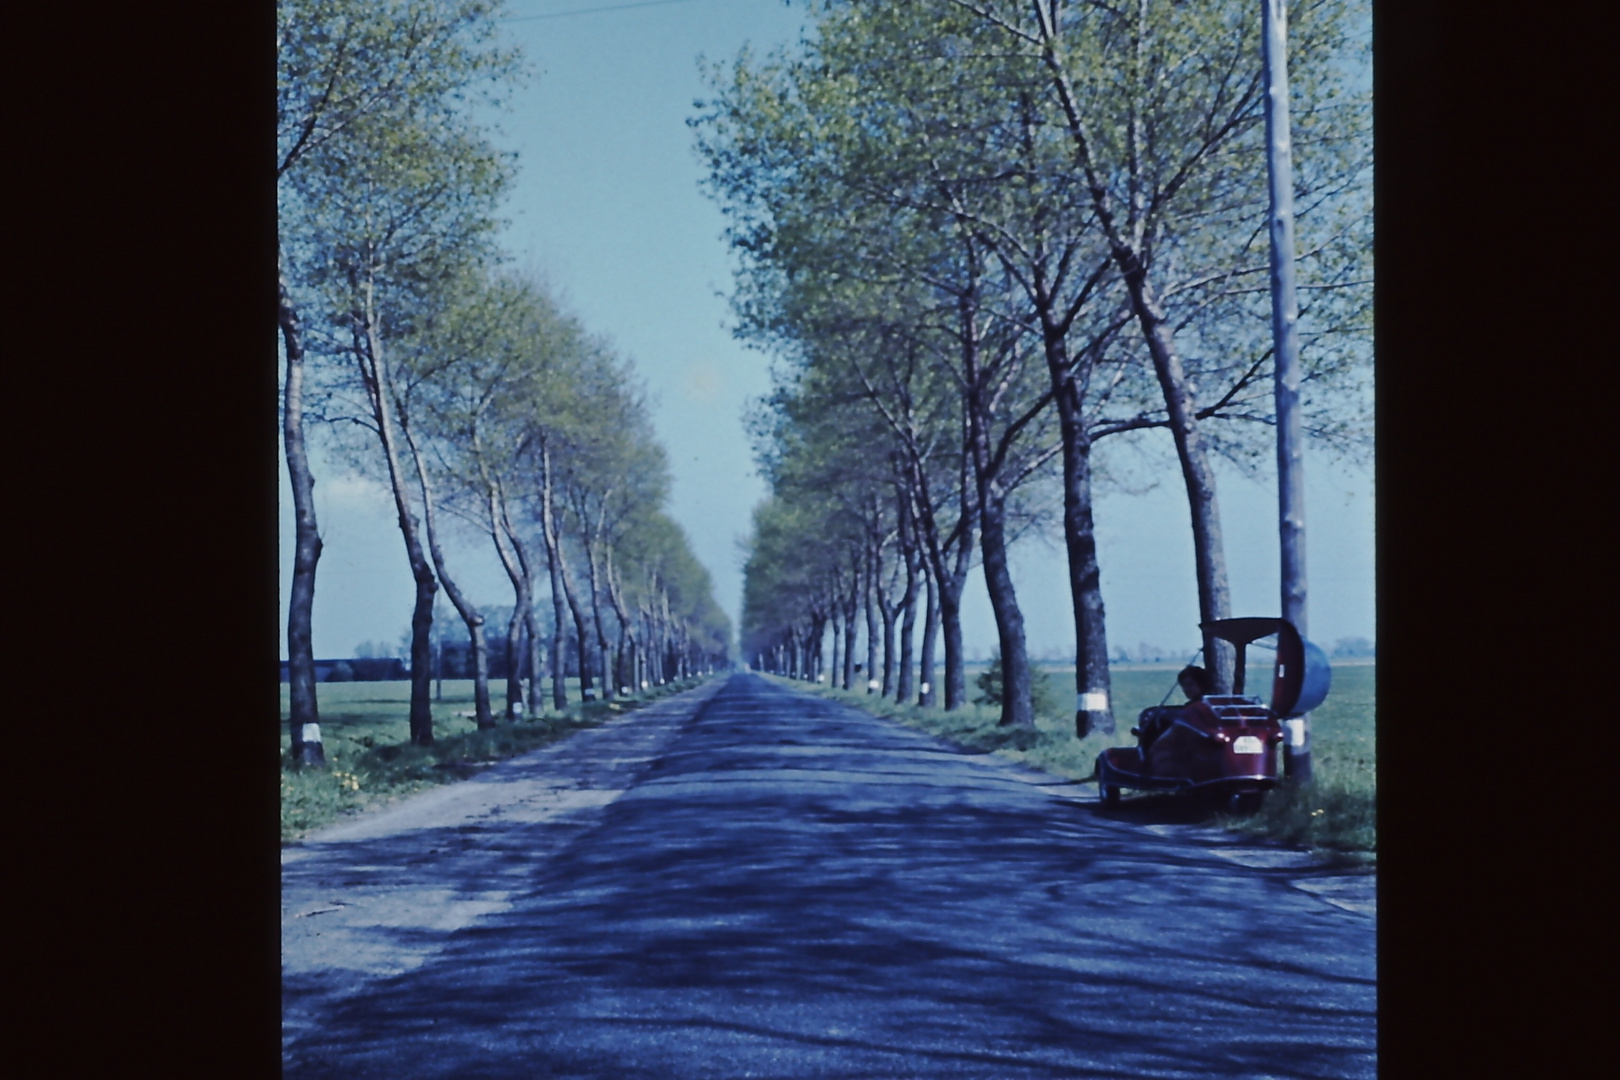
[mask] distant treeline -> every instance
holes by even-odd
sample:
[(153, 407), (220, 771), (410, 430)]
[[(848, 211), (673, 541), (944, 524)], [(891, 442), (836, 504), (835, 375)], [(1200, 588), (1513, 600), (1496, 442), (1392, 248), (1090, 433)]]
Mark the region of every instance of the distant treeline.
[[(315, 659), (314, 664), (316, 682), (362, 682), (404, 680), (410, 678), (410, 668), (405, 660), (397, 657), (360, 656), (340, 659)], [(443, 641), (435, 656), (431, 670), (433, 678), (470, 679), (475, 676), (475, 660), (470, 641)], [(491, 657), (489, 675), (493, 679), (506, 679), (509, 674), (504, 635), (494, 635), (491, 643), (499, 650)], [(565, 656), (565, 675), (569, 678), (578, 678), (577, 662)], [(288, 662), (280, 661), (280, 681), (289, 682)], [(526, 678), (529, 673), (520, 658), (518, 678)]]
[[(1133, 649), (1118, 647), (1114, 649), (1110, 659), (1114, 663), (1189, 663), (1197, 651), (1197, 646), (1191, 645), (1176, 649), (1169, 649), (1144, 643)], [(1371, 658), (1376, 656), (1376, 644), (1365, 636), (1338, 638), (1327, 651), (1331, 658), (1338, 659)]]
[[(409, 677), (409, 669), (403, 661), (396, 658), (363, 657), (365, 658), (314, 659), (315, 677), (318, 682), (379, 681), (404, 679)], [(289, 663), (283, 659), (280, 663), (280, 680), (285, 683), (289, 681)]]

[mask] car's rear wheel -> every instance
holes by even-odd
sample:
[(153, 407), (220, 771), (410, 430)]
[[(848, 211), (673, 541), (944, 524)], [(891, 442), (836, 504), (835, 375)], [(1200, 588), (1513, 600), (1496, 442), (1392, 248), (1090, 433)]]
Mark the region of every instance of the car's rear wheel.
[(1229, 802), (1229, 808), (1234, 814), (1249, 815), (1258, 813), (1262, 807), (1265, 793), (1261, 791), (1249, 791), (1247, 792), (1237, 792), (1231, 795)]

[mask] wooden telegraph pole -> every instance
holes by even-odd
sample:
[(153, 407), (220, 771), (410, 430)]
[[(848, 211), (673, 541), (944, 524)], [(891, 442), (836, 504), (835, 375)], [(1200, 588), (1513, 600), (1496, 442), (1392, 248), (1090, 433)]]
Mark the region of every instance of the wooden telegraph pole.
[[(1295, 252), (1289, 105), (1286, 60), (1286, 15), (1284, 0), (1263, 0), (1263, 46), (1266, 80), (1265, 112), (1269, 185), (1269, 229), (1277, 434), (1282, 615), (1305, 637), (1307, 629), (1304, 516), (1303, 446), (1299, 406), (1298, 309), (1295, 280)], [(1300, 783), (1310, 783), (1312, 778), (1308, 715), (1285, 722), (1284, 773)]]

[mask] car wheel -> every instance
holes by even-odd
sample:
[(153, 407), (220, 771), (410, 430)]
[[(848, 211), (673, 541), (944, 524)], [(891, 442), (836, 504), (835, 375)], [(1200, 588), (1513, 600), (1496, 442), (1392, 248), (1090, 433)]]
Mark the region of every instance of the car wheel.
[(1239, 792), (1232, 795), (1229, 803), (1231, 812), (1242, 815), (1252, 815), (1258, 813), (1263, 805), (1264, 791), (1254, 791), (1252, 792)]
[(1107, 770), (1104, 757), (1099, 755), (1096, 763), (1094, 775), (1098, 786), (1098, 795), (1099, 805), (1104, 808), (1111, 808), (1118, 805), (1120, 792), (1118, 786), (1108, 783), (1106, 778)]

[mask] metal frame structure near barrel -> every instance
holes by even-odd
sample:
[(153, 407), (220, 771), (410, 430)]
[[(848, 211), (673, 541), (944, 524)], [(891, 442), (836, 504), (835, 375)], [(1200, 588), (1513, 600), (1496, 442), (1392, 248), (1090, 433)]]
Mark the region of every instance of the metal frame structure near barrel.
[[(1107, 807), (1117, 806), (1123, 788), (1207, 793), (1225, 799), (1233, 809), (1244, 812), (1258, 811), (1266, 791), (1278, 784), (1276, 748), (1287, 738), (1299, 739), (1300, 718), (1327, 698), (1331, 683), (1331, 667), (1324, 651), (1302, 637), (1290, 621), (1280, 618), (1249, 617), (1220, 620), (1202, 625), (1202, 630), (1235, 646), (1233, 693), (1207, 696), (1176, 710), (1145, 710), (1137, 728), (1138, 746), (1108, 748), (1098, 758), (1096, 770), (1100, 802)], [(1247, 646), (1264, 638), (1276, 636), (1276, 655), (1270, 704), (1244, 693)], [(1149, 719), (1160, 722), (1150, 729)]]

